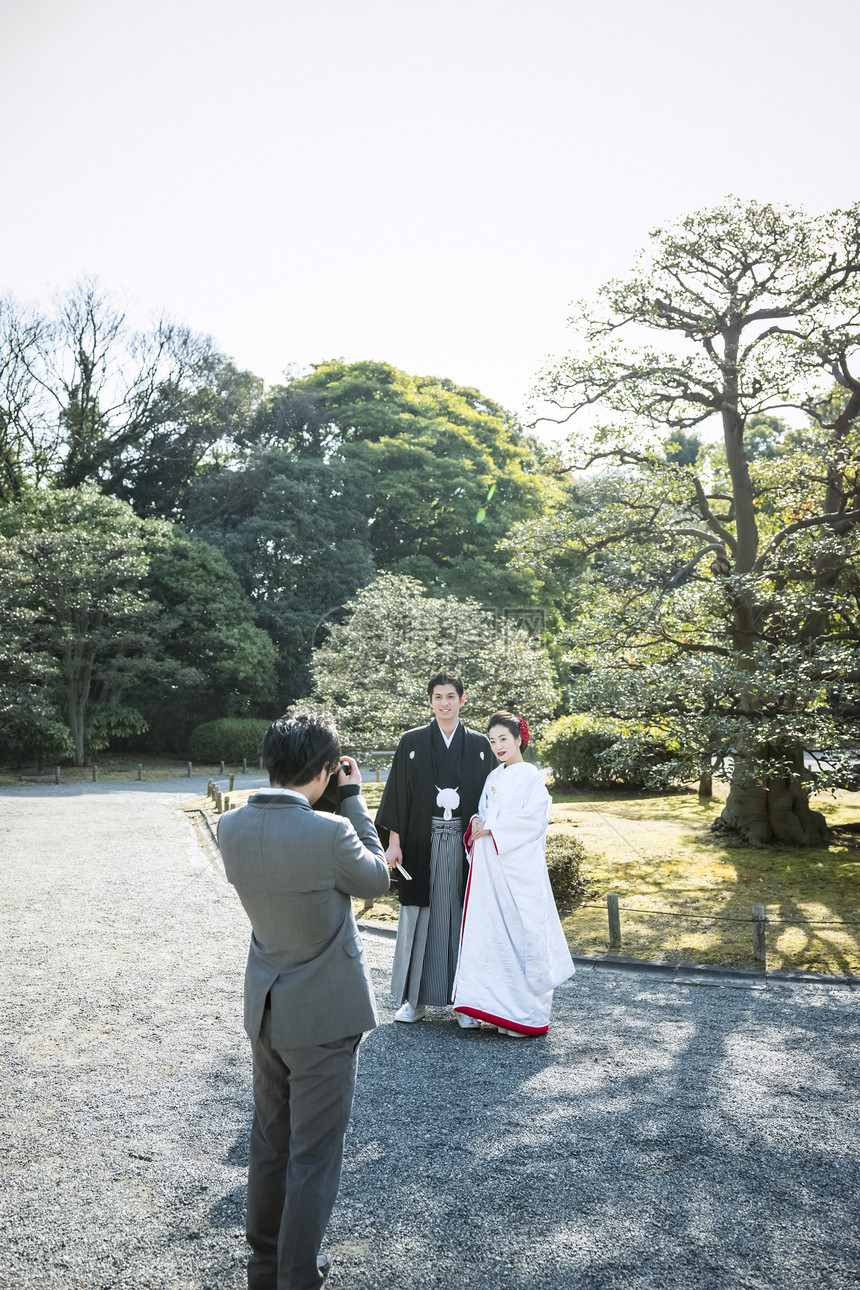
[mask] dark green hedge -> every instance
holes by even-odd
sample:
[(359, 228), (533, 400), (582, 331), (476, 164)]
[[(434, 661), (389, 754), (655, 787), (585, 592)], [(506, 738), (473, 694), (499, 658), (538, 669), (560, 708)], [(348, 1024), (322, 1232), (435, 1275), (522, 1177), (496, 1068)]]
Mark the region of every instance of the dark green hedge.
[(271, 723), (267, 720), (252, 718), (224, 718), (199, 725), (192, 731), (189, 742), (189, 750), (193, 761), (238, 763), (244, 759), (257, 762), (262, 754), (264, 737)]
[(596, 719), (584, 713), (559, 718), (548, 727), (539, 742), (538, 751), (542, 763), (550, 767), (556, 784), (560, 786), (577, 784), (595, 787), (605, 787), (621, 784), (632, 787), (643, 787), (654, 779), (656, 768), (673, 760), (664, 741), (646, 730), (615, 721)]

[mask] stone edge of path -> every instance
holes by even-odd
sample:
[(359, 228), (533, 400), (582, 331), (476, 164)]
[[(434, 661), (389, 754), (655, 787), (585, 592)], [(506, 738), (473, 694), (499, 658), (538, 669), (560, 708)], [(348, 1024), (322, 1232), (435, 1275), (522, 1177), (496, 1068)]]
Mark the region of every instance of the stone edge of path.
[[(673, 979), (676, 984), (722, 986), (753, 989), (764, 989), (768, 982), (824, 986), (837, 986), (860, 989), (860, 976), (824, 976), (806, 973), (767, 972), (711, 967), (706, 965), (657, 963), (642, 960), (581, 955), (572, 955), (574, 964), (579, 967), (607, 970), (621, 973)], [(367, 919), (357, 919), (358, 925), (362, 931), (388, 938), (396, 937), (396, 925)]]

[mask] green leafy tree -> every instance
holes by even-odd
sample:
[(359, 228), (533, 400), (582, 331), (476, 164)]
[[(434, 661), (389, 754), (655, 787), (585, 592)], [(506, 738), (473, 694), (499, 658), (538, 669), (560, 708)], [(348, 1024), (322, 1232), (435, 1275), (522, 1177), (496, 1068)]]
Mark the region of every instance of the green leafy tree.
[(78, 490), (39, 490), (0, 510), (0, 598), (18, 613), (28, 653), (54, 662), (64, 691), (64, 714), (70, 730), (76, 765), (85, 761), (87, 723), (93, 701), (116, 704), (140, 668), (148, 668), (158, 650), (159, 610), (147, 597), (142, 584), (148, 567), (144, 524), (126, 504), (104, 496), (92, 487)]
[(152, 677), (145, 676), (130, 698), (147, 717), (150, 744), (157, 750), (167, 748), (184, 753), (191, 730), (202, 721), (223, 717), (256, 715), (259, 710), (271, 713), (279, 707), (276, 648), (268, 633), (255, 624), (255, 608), (223, 552), (185, 533), (178, 525), (158, 525), (148, 536), (149, 565), (143, 585), (150, 599), (160, 608), (160, 647), (167, 665)]
[[(827, 836), (823, 816), (809, 808), (809, 790), (817, 777), (804, 771), (804, 749), (824, 747), (843, 735), (833, 697), (835, 686), (857, 687), (860, 634), (858, 448), (860, 313), (860, 207), (814, 219), (794, 210), (732, 200), (653, 233), (651, 251), (627, 280), (607, 283), (594, 306), (582, 306), (575, 322), (584, 344), (547, 373), (540, 392), (572, 416), (592, 409), (592, 425), (580, 428), (571, 446), (571, 466), (586, 469), (587, 525), (574, 516), (558, 523), (550, 544), (538, 525), (520, 532), (521, 559), (551, 564), (561, 548), (590, 557), (570, 637), (572, 659), (587, 674), (577, 688), (577, 705), (604, 715), (656, 724), (679, 749), (677, 774), (709, 769), (712, 754), (732, 787), (721, 821), (756, 843), (816, 844)], [(802, 442), (783, 442), (773, 456), (757, 450), (765, 420), (790, 407), (807, 412), (812, 427)], [(684, 464), (669, 453), (670, 441), (715, 421), (722, 430), (722, 448)], [(637, 340), (648, 332), (668, 338), (665, 351)], [(843, 397), (827, 398), (835, 380)]]
[(10, 627), (0, 647), (9, 666), (0, 693), (0, 728), (7, 727), (9, 739), (38, 753), (46, 739), (57, 748), (56, 722), (64, 720), (69, 727), (76, 764), (115, 738), (137, 738), (150, 729), (155, 748), (180, 748), (192, 727), (207, 715), (242, 714), (252, 708), (277, 706), (274, 644), (253, 621), (253, 606), (222, 554), (164, 521), (139, 519), (129, 505), (89, 487), (72, 490), (37, 490), (0, 510), (0, 600)]
[(667, 438), (667, 452), (673, 462), (677, 465), (695, 465), (702, 448), (702, 441), (697, 435), (686, 433), (676, 427)]
[(194, 373), (187, 378), (174, 377), (163, 384), (153, 402), (148, 429), (127, 450), (115, 456), (101, 486), (108, 492), (129, 502), (139, 514), (183, 521), (194, 479), (203, 465), (230, 459), (235, 450), (234, 441), (250, 419), (262, 396), (263, 382), (251, 372), (237, 368), (232, 361), (217, 353), (201, 354)]
[(435, 594), (470, 596), (499, 611), (538, 605), (546, 612), (551, 597), (544, 580), (528, 570), (513, 570), (497, 544), (516, 522), (541, 514), (555, 488), (537, 444), (529, 440), (506, 413), (477, 392), (440, 379), (412, 377), (387, 364), (330, 362), (269, 391), (239, 442), (246, 452), (198, 475), (187, 511), (192, 532), (223, 549), (258, 609), (258, 620), (279, 644), (281, 684), (289, 697), (308, 692), (311, 649), (320, 643), (345, 602), (380, 569), (414, 577)]
[(189, 509), (189, 523), (194, 534), (220, 549), (254, 606), (255, 620), (276, 643), (279, 693), (286, 702), (309, 690), (311, 653), (314, 645), (325, 636), (329, 619), (336, 618), (343, 604), (375, 573), (369, 545), (364, 486), (354, 471), (347, 470), (341, 459), (298, 458), (279, 448), (253, 451), (245, 460), (228, 468), (204, 472), (196, 482)]
[(412, 376), (382, 362), (341, 363), (333, 361), (316, 366), (312, 373), (270, 390), (248, 434), (258, 443), (284, 446), (297, 456), (341, 462), (366, 488), (370, 545), (377, 568), (415, 577), (437, 593), (473, 596), (498, 606), (534, 602), (541, 590), (527, 573), (512, 570), (497, 546), (514, 524), (543, 513), (548, 488), (537, 443), (527, 437), (508, 413), (476, 390), (444, 379)]
[(37, 611), (21, 603), (20, 584), (26, 576), (26, 569), (16, 550), (0, 540), (0, 656), (0, 756), (19, 763), (26, 755), (36, 755), (41, 766), (45, 757), (71, 755), (71, 745), (68, 727), (62, 720), (58, 699), (59, 672), (55, 661), (38, 647), (36, 625)]
[(433, 673), (444, 668), (462, 677), (467, 694), (466, 719), (479, 725), (499, 706), (523, 714), (538, 729), (553, 714), (557, 700), (552, 664), (545, 650), (523, 630), (503, 620), (474, 601), (428, 595), (419, 581), (401, 575), (385, 574), (361, 590), (349, 606), (346, 621), (333, 627), (327, 641), (314, 652), (313, 668), (315, 683), (313, 702), (335, 713), (347, 739), (364, 750), (391, 748), (403, 730), (429, 720), (425, 686)]

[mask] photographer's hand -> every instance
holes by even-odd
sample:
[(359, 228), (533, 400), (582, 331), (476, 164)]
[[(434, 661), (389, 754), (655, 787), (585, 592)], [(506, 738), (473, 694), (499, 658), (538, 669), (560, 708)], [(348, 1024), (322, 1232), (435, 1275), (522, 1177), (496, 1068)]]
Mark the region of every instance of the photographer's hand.
[[(342, 788), (352, 784), (361, 787), (362, 783), (361, 773), (354, 758), (343, 755), (341, 758), (341, 764), (338, 776), (338, 787)], [(349, 767), (348, 771), (344, 768), (344, 763), (347, 763)]]

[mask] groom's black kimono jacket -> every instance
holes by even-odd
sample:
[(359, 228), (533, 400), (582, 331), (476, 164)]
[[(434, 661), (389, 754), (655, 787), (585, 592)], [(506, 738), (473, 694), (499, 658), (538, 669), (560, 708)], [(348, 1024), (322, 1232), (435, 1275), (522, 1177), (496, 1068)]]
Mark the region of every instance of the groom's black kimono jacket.
[[(389, 831), (399, 833), (404, 867), (410, 875), (409, 881), (397, 872), (400, 903), (408, 905), (428, 906), (430, 898), (430, 867), (431, 819), (444, 813), (436, 803), (437, 791), (443, 788), (457, 788), (461, 802), (455, 813), (463, 822), (464, 829), (477, 809), (484, 783), (495, 762), (487, 736), (466, 728), (460, 721), (448, 750), (435, 719), (427, 725), (407, 731), (398, 743), (375, 823), (385, 846), (388, 842)], [(468, 868), (464, 849), (463, 858), (464, 871)]]

